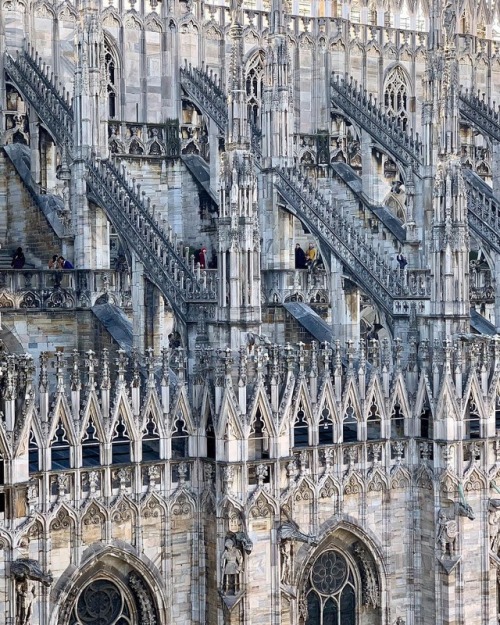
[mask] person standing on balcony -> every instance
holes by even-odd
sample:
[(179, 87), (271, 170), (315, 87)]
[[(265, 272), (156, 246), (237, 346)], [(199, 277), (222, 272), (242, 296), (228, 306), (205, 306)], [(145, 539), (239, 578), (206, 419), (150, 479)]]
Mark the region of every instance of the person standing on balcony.
[(24, 267), (26, 260), (25, 262), (25, 257), (23, 251), (21, 247), (18, 247), (12, 258), (11, 267), (15, 269), (21, 269)]
[(297, 243), (295, 249), (295, 268), (298, 269), (305, 269), (307, 265), (306, 264), (306, 255), (299, 243)]

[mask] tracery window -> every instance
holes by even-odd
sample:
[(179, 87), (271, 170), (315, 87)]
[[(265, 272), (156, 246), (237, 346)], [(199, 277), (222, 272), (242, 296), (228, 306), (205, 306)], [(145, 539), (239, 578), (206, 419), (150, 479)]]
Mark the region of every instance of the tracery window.
[(253, 58), (248, 66), (246, 80), (247, 110), (247, 118), (252, 128), (256, 129), (260, 129), (260, 110), (263, 94), (263, 81), (264, 73), (262, 53), (258, 52)]
[(377, 405), (373, 403), (370, 408), (370, 411), (367, 420), (367, 440), (376, 440), (381, 438), (381, 419)]
[(115, 119), (117, 116), (117, 66), (116, 61), (109, 45), (106, 41), (105, 44), (105, 67), (107, 82), (108, 113), (109, 119)]
[(132, 625), (133, 621), (131, 617), (132, 613), (131, 607), (128, 600), (114, 583), (108, 580), (103, 579), (99, 579), (90, 583), (82, 592), (73, 611), (72, 617), (70, 621), (70, 625)]
[(384, 101), (386, 114), (391, 117), (399, 121), (403, 130), (406, 130), (408, 125), (408, 86), (405, 74), (401, 67), (397, 66), (390, 73), (387, 78), (384, 93)]
[(341, 553), (335, 550), (330, 550), (321, 554), (314, 563), (309, 576), (307, 594), (307, 618), (306, 625), (356, 625), (356, 597), (354, 573), (346, 559)]
[(215, 430), (212, 418), (210, 414), (207, 420), (206, 432), (207, 450), (207, 458), (214, 459), (216, 458), (216, 443)]

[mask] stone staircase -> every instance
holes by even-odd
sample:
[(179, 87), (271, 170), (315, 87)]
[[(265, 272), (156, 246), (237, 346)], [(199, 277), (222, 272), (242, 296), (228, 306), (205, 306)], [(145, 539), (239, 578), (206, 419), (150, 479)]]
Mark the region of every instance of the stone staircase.
[(401, 303), (402, 300), (417, 299), (428, 299), (430, 294), (428, 278), (426, 271), (407, 272), (404, 276), (394, 267), (393, 258), (388, 254), (378, 253), (364, 239), (354, 221), (344, 216), (337, 202), (328, 202), (299, 171), (293, 168), (280, 168), (275, 170), (275, 186), (291, 211), (317, 236), (321, 239), (342, 263), (347, 273), (351, 275), (353, 280), (361, 286), (369, 296), (391, 316), (409, 313), (408, 301)]
[[(259, 146), (257, 140), (251, 140), (256, 165), (263, 174), (273, 175), (276, 188), (291, 210), (333, 253), (342, 263), (349, 274), (389, 315), (409, 313), (409, 305), (400, 303), (400, 299), (426, 299), (429, 295), (428, 282), (426, 272), (416, 272), (403, 275), (393, 266), (399, 243), (405, 240), (405, 233), (399, 224), (391, 223), (391, 227), (372, 206), (369, 210), (367, 201), (360, 202), (346, 185), (339, 181), (333, 190), (335, 197), (342, 197), (342, 210), (338, 207), (339, 202), (331, 203), (308, 183), (297, 170), (274, 169), (268, 171), (261, 168)], [(199, 106), (203, 113), (214, 120), (221, 131), (225, 131), (227, 123), (227, 98), (212, 76), (186, 65), (181, 71), (181, 83), (187, 95)], [(383, 248), (380, 253), (372, 247), (371, 242), (360, 237), (359, 232), (366, 232), (364, 222), (372, 216), (383, 233), (383, 240), (376, 232), (377, 246)], [(414, 139), (403, 133), (399, 139), (414, 158), (420, 147)], [(350, 214), (351, 222), (341, 216), (341, 212)]]
[[(205, 305), (217, 301), (215, 276), (195, 270), (194, 266), (189, 266), (176, 250), (170, 233), (166, 233), (152, 215), (149, 199), (143, 199), (139, 186), (129, 182), (124, 172), (120, 171), (112, 162), (105, 160), (88, 159), (86, 163), (87, 169), (87, 183), (94, 200), (101, 205), (118, 234), (130, 245), (143, 263), (147, 277), (157, 285), (183, 322), (198, 319), (198, 313), (189, 310), (189, 305), (203, 303), (205, 309), (210, 311), (214, 308)], [(74, 119), (69, 97), (60, 95), (56, 84), (47, 67), (33, 50), (25, 49), (14, 58), (7, 53), (5, 57), (5, 68), (11, 80), (38, 114), (58, 143), (71, 154), (73, 149), (73, 127)]]
[(483, 98), (479, 98), (479, 91), (477, 96), (465, 89), (459, 95), (459, 110), (461, 115), (469, 122), (487, 136), (489, 136), (495, 141), (500, 142), (500, 107), (496, 108), (494, 103), (491, 104)]
[(469, 226), (479, 239), (483, 241), (498, 253), (500, 253), (500, 201), (494, 196), (490, 187), (474, 172), (463, 167), (463, 175), (467, 186), (468, 214)]
[(194, 68), (186, 62), (185, 66), (180, 69), (180, 79), (181, 85), (188, 96), (200, 109), (207, 117), (215, 121), (221, 133), (225, 134), (226, 127), (228, 122), (228, 117), (227, 98), (219, 83), (218, 84), (212, 72), (204, 71)]
[(422, 159), (422, 145), (418, 138), (418, 133), (408, 132), (402, 127), (399, 119), (392, 119), (387, 116), (375, 98), (351, 78), (349, 81), (338, 75), (332, 75), (331, 84), (331, 97), (332, 103), (358, 124), (395, 159), (400, 162), (406, 167), (410, 167), (419, 176)]

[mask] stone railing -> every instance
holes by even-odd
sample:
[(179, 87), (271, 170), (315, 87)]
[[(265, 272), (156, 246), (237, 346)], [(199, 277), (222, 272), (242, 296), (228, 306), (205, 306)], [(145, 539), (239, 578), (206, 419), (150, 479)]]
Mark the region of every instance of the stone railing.
[(469, 227), (480, 239), (486, 242), (498, 253), (500, 253), (500, 204), (494, 196), (488, 186), (475, 174), (466, 168), (463, 169), (464, 178), (467, 184), (468, 214)]
[(188, 319), (188, 302), (216, 302), (216, 283), (212, 276), (203, 271), (198, 273), (192, 269), (181, 255), (177, 252), (174, 241), (170, 232), (165, 232), (153, 215), (149, 197), (146, 201), (141, 194), (140, 185), (130, 184), (124, 173), (120, 171), (110, 160), (101, 161), (87, 160), (87, 185), (105, 209), (107, 214), (119, 234), (137, 254), (143, 263), (148, 276), (160, 289), (171, 305), (184, 321)]
[(61, 85), (57, 85), (49, 67), (45, 64), (33, 49), (24, 49), (14, 58), (9, 53), (5, 53), (5, 70), (20, 92), (36, 110), (37, 114), (47, 127), (60, 145), (72, 145), (73, 139), (73, 115), (70, 96)]
[(55, 270), (26, 269), (20, 270), (11, 269), (9, 270), (0, 270), (0, 309), (5, 310), (12, 309), (35, 310), (73, 310), (79, 308), (86, 309), (100, 303), (112, 303), (124, 308), (131, 308), (130, 287), (128, 273), (109, 270), (71, 270), (67, 271)]
[(370, 247), (359, 232), (341, 213), (335, 202), (328, 202), (297, 170), (277, 169), (275, 183), (277, 190), (292, 210), (329, 248), (342, 263), (353, 279), (370, 296), (390, 314), (409, 314), (403, 306), (400, 311), (394, 308), (394, 300), (412, 298), (420, 299), (429, 297), (429, 286), (426, 280), (409, 280), (393, 267), (393, 263)]
[(180, 152), (179, 131), (178, 120), (172, 119), (163, 124), (143, 124), (131, 122), (109, 121), (108, 126), (108, 146), (111, 154), (127, 157), (160, 158), (177, 158)]
[(185, 67), (180, 69), (180, 75), (181, 85), (187, 94), (193, 101), (207, 116), (215, 121), (220, 130), (224, 135), (228, 121), (227, 99), (224, 92), (211, 73), (204, 72), (186, 63)]
[(410, 166), (418, 174), (422, 156), (422, 145), (418, 138), (418, 133), (408, 132), (403, 128), (399, 119), (387, 116), (375, 98), (351, 78), (349, 81), (337, 75), (333, 75), (331, 81), (331, 97), (333, 104), (342, 110), (348, 117), (356, 122), (377, 142), (383, 147), (397, 160), (406, 166)]
[(262, 271), (262, 288), (267, 304), (282, 304), (288, 301), (299, 301), (309, 303), (329, 303), (329, 282), (327, 274), (325, 270), (319, 267), (313, 272), (309, 272), (305, 269), (275, 270), (266, 270)]
[(479, 97), (479, 93), (475, 95), (467, 90), (463, 90), (459, 96), (459, 110), (461, 115), (470, 123), (487, 136), (489, 136), (496, 141), (500, 141), (500, 108), (490, 104), (484, 97)]

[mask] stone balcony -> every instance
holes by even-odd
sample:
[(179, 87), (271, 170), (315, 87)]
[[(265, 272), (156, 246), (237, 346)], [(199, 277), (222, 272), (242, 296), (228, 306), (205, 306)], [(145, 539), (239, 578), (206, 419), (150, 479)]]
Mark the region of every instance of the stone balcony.
[(50, 270), (28, 269), (19, 270), (9, 269), (2, 269), (0, 273), (0, 310), (12, 309), (21, 310), (65, 310), (86, 309), (98, 304), (111, 303), (126, 309), (131, 307), (130, 283), (127, 273), (110, 270)]
[(330, 298), (329, 294), (328, 277), (323, 268), (317, 268), (313, 273), (306, 270), (298, 269), (262, 270), (262, 288), (265, 298), (266, 304), (282, 304), (289, 301), (297, 301), (307, 303), (329, 303)]

